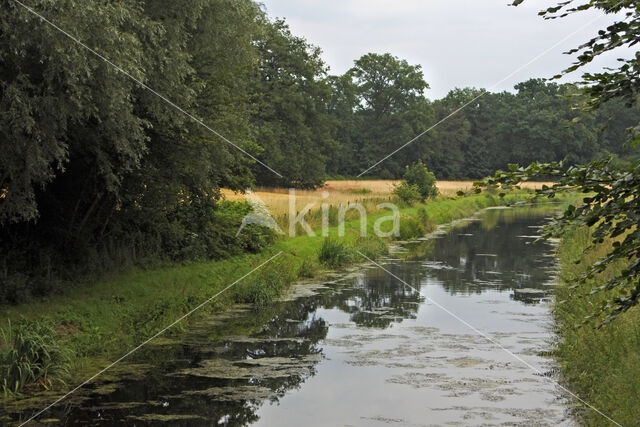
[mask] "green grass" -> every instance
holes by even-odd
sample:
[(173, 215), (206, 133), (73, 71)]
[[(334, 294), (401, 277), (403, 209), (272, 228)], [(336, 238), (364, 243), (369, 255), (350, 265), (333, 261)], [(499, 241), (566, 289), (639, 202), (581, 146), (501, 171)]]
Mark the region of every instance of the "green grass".
[[(573, 290), (568, 288), (576, 283), (574, 279), (583, 273), (587, 267), (605, 254), (612, 242), (606, 242), (584, 253), (591, 241), (589, 228), (570, 229), (562, 238), (558, 249), (561, 271), (554, 310), (561, 341), (557, 350), (557, 354), (564, 380), (568, 383), (571, 390), (575, 392), (583, 399), (622, 425), (638, 425), (640, 418), (640, 335), (640, 308), (636, 307), (623, 314), (611, 323), (598, 329), (601, 319), (596, 319), (578, 328), (587, 316), (592, 315), (611, 294), (591, 294), (591, 290), (624, 268), (624, 264), (611, 265), (608, 270), (588, 283)], [(587, 425), (612, 425), (605, 418), (588, 408), (577, 411), (577, 418)], [(583, 260), (579, 265), (574, 262), (579, 259)]]
[[(313, 276), (324, 268), (364, 261), (355, 251), (359, 251), (372, 258), (386, 252), (386, 243), (378, 238), (360, 238), (360, 220), (346, 222), (346, 233), (338, 242), (350, 256), (335, 263), (333, 257), (320, 255), (325, 241), (324, 237), (302, 235), (292, 238), (281, 239), (259, 254), (246, 254), (219, 261), (197, 262), (186, 265), (149, 270), (136, 269), (114, 275), (94, 284), (79, 284), (63, 294), (16, 306), (4, 308), (1, 318), (6, 328), (8, 320), (18, 322), (22, 317), (28, 321), (42, 320), (65, 332), (58, 337), (62, 346), (74, 356), (69, 368), (78, 380), (104, 366), (117, 355), (136, 345), (258, 266), (270, 257), (282, 251), (281, 255), (222, 294), (189, 318), (189, 321), (212, 312), (225, 310), (237, 303), (264, 304), (282, 293), (296, 278)], [(504, 201), (489, 194), (476, 195), (453, 199), (441, 197), (427, 203), (405, 208), (401, 211), (404, 218), (415, 218), (422, 224), (428, 223), (432, 226), (468, 216), (483, 208), (526, 199), (530, 193), (522, 191), (508, 194)], [(387, 209), (368, 217), (366, 234), (371, 237), (375, 219), (390, 215)], [(337, 241), (337, 226), (329, 229), (330, 240)], [(178, 332), (188, 326), (186, 320), (167, 333)], [(415, 237), (424, 231), (418, 228), (405, 236)]]

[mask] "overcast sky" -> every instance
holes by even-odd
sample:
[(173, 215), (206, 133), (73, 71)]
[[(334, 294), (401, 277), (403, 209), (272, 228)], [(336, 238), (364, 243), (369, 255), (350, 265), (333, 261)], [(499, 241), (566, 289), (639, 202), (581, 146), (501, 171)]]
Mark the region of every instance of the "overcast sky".
[[(508, 7), (507, 0), (263, 0), (270, 17), (284, 17), (295, 34), (322, 48), (324, 59), (330, 67), (331, 74), (342, 74), (352, 66), (354, 60), (368, 52), (389, 53), (422, 66), (425, 77), (431, 88), (425, 94), (432, 99), (442, 98), (452, 88), (470, 86), (487, 88), (493, 91), (511, 90), (516, 83), (534, 77), (550, 77), (571, 64), (571, 57), (562, 53), (585, 41), (614, 19), (599, 12), (582, 12), (563, 19), (548, 21), (538, 16), (537, 11), (556, 3), (544, 0), (530, 0), (517, 7)], [(613, 65), (621, 54), (618, 52), (596, 60), (590, 70)], [(578, 80), (579, 76), (574, 74), (568, 81)], [(527, 64), (543, 53), (535, 62)], [(555, 45), (568, 36), (565, 42)]]

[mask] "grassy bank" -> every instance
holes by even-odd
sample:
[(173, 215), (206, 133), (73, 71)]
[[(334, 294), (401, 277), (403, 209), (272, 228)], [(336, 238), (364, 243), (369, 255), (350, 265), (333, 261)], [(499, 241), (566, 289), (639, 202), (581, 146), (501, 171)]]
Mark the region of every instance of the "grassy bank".
[[(282, 254), (223, 293), (191, 317), (189, 321), (212, 312), (224, 310), (238, 303), (265, 303), (280, 295), (295, 279), (314, 276), (323, 270), (363, 261), (356, 251), (361, 251), (372, 258), (386, 252), (386, 245), (377, 237), (360, 238), (360, 220), (354, 219), (346, 222), (346, 237), (337, 239), (337, 227), (330, 228), (330, 239), (304, 235), (280, 240), (268, 249), (258, 254), (249, 254), (218, 261), (202, 262), (153, 270), (135, 270), (115, 275), (95, 284), (75, 287), (64, 294), (4, 309), (2, 319), (6, 330), (9, 320), (14, 325), (21, 323), (35, 325), (29, 334), (56, 334), (56, 343), (63, 349), (64, 357), (52, 360), (50, 369), (45, 370), (45, 381), (31, 381), (42, 387), (55, 386), (65, 388), (51, 379), (52, 372), (70, 372), (65, 378), (69, 384), (74, 383), (103, 366), (126, 350), (141, 342), (249, 272), (275, 254)], [(471, 215), (480, 209), (525, 199), (530, 195), (526, 192), (515, 192), (506, 196), (504, 201), (496, 196), (485, 194), (454, 199), (442, 198), (420, 205), (401, 209), (401, 237), (405, 239), (419, 236), (433, 229), (439, 224)], [(388, 210), (368, 214), (367, 236), (372, 236), (374, 220), (390, 214)], [(188, 326), (186, 320), (167, 333), (176, 333)], [(3, 358), (0, 362), (0, 366), (8, 367), (12, 359)], [(16, 386), (10, 382), (4, 389), (13, 390)], [(6, 354), (7, 346), (0, 348), (0, 353)]]
[[(584, 272), (586, 268), (607, 252), (612, 242), (606, 242), (584, 253), (592, 239), (588, 228), (580, 228), (566, 232), (559, 246), (559, 257), (561, 265), (561, 279), (557, 288), (556, 304), (554, 310), (561, 339), (558, 350), (558, 357), (564, 379), (569, 383), (571, 389), (586, 401), (622, 425), (637, 425), (640, 418), (640, 408), (638, 404), (640, 397), (640, 307), (636, 307), (623, 314), (611, 323), (601, 328), (596, 328), (602, 319), (596, 319), (592, 322), (576, 329), (577, 325), (599, 308), (610, 294), (591, 294), (591, 290), (602, 284), (625, 267), (622, 263), (612, 266), (604, 273), (577, 289), (569, 289), (574, 283), (574, 279)], [(589, 409), (581, 409), (577, 414), (579, 419), (587, 425), (612, 425), (605, 418)], [(575, 263), (580, 258), (581, 264)]]

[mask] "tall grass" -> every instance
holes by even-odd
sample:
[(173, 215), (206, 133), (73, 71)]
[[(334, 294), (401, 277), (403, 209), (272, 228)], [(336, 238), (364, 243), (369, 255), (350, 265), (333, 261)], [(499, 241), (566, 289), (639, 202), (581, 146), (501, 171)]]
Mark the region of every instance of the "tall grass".
[(69, 376), (68, 368), (70, 359), (68, 351), (59, 343), (56, 331), (47, 323), (40, 321), (31, 322), (15, 325), (10, 324), (5, 328), (0, 329), (0, 384), (4, 397), (18, 393), (26, 387), (50, 389), (55, 383), (64, 384), (64, 379)]
[(402, 215), (400, 220), (399, 235), (395, 237), (400, 240), (406, 240), (423, 236), (428, 232), (432, 231), (436, 228), (436, 224), (430, 220), (429, 216), (425, 208), (421, 206), (417, 211), (415, 215)]
[[(575, 289), (569, 289), (575, 282), (575, 278), (579, 276), (611, 247), (612, 242), (606, 242), (584, 252), (591, 242), (591, 235), (588, 228), (576, 228), (566, 232), (561, 241), (558, 251), (561, 267), (560, 280), (556, 290), (556, 300), (554, 312), (561, 338), (557, 353), (563, 377), (580, 397), (622, 425), (638, 425), (640, 418), (640, 326), (640, 308), (636, 307), (621, 315), (610, 324), (597, 329), (602, 319), (598, 319), (577, 328), (585, 319), (605, 303), (611, 295), (590, 292), (625, 267), (622, 263), (614, 265), (598, 277)], [(587, 425), (610, 425), (610, 422), (592, 410), (585, 408), (577, 412), (578, 420)], [(581, 259), (579, 265), (574, 262)]]
[[(369, 258), (374, 259), (382, 255), (385, 255), (389, 253), (389, 249), (385, 240), (379, 237), (375, 236), (368, 237), (360, 237), (356, 239), (353, 245), (354, 249), (361, 254), (365, 255)], [(360, 260), (362, 261), (361, 257), (360, 255)]]
[(348, 246), (343, 240), (327, 237), (324, 240), (318, 254), (318, 260), (326, 266), (334, 268), (346, 265), (354, 261), (355, 258), (353, 249)]
[(236, 302), (263, 305), (273, 300), (281, 294), (298, 276), (298, 270), (296, 262), (293, 256), (286, 254), (271, 263), (264, 266), (253, 275), (248, 277), (234, 290), (233, 299)]
[(388, 248), (385, 240), (376, 236), (361, 237), (356, 238), (350, 245), (345, 239), (332, 238), (328, 237), (324, 239), (323, 243), (318, 252), (318, 260), (324, 265), (331, 268), (337, 268), (354, 263), (366, 261), (362, 255), (372, 259), (388, 253)]

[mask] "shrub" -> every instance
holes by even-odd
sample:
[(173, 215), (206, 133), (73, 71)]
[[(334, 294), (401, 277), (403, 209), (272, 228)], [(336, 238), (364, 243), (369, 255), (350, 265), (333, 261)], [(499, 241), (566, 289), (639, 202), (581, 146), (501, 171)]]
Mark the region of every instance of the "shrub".
[(406, 204), (411, 205), (418, 201), (422, 199), (418, 186), (414, 184), (410, 184), (405, 181), (404, 180), (401, 184), (394, 187), (393, 194)]
[(13, 325), (9, 324), (7, 328), (0, 329), (0, 386), (5, 397), (14, 393), (18, 393), (26, 386), (35, 386), (48, 389), (56, 383), (64, 384), (64, 379), (69, 375), (68, 366), (70, 359), (68, 352), (59, 344), (56, 331), (47, 323), (39, 321)]
[(247, 252), (256, 253), (273, 243), (278, 236), (271, 229), (255, 224), (244, 227), (241, 233), (237, 234), (244, 217), (251, 209), (249, 204), (205, 199), (186, 199), (174, 206), (161, 211), (142, 209), (115, 212), (115, 216), (122, 216), (99, 243), (88, 242), (80, 238), (63, 243), (61, 239), (37, 241), (27, 233), (16, 233), (16, 239), (6, 239), (0, 232), (0, 305), (22, 303), (34, 297), (38, 297), (72, 288), (77, 281), (89, 282), (94, 281), (106, 273), (131, 265), (148, 268), (166, 265), (166, 261), (183, 262), (212, 259), (221, 259)]
[(436, 178), (434, 174), (428, 170), (428, 169), (420, 160), (416, 163), (407, 167), (403, 178), (408, 184), (417, 186), (419, 192), (422, 200), (436, 196), (438, 192), (436, 185)]

